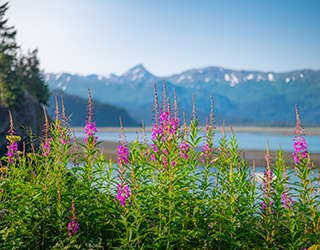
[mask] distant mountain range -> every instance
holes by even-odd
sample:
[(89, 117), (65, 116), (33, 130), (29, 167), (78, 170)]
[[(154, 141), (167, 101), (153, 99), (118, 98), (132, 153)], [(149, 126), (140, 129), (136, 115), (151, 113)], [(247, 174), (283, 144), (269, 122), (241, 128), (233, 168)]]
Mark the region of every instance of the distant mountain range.
[[(199, 120), (203, 125), (210, 110), (210, 94), (213, 94), (216, 118), (218, 124), (225, 119), (228, 124), (236, 125), (259, 125), (278, 126), (291, 125), (295, 123), (295, 112), (294, 105), (297, 104), (304, 124), (313, 125), (320, 125), (320, 71), (308, 70), (299, 70), (282, 73), (251, 71), (239, 71), (215, 67), (208, 67), (204, 68), (188, 70), (165, 78), (167, 89), (171, 102), (173, 103), (173, 89), (176, 90), (180, 114), (184, 111), (189, 118), (192, 110), (192, 94), (195, 94), (196, 108)], [(153, 83), (156, 82), (158, 97), (162, 95), (162, 85), (163, 77), (156, 77), (146, 70), (141, 64), (120, 76), (112, 74), (108, 76), (92, 75), (84, 76), (65, 73), (59, 74), (45, 73), (43, 77), (51, 90), (59, 89), (69, 94), (87, 98), (87, 86), (91, 89), (92, 98), (102, 103), (107, 103), (124, 108), (130, 116), (139, 122), (143, 119), (147, 125), (151, 125), (151, 114), (154, 101), (154, 90)]]

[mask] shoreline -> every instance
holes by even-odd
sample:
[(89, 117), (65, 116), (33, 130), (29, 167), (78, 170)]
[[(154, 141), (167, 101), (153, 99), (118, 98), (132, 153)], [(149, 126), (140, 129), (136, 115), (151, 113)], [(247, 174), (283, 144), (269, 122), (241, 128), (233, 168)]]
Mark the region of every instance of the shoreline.
[[(253, 160), (255, 160), (255, 165), (258, 166), (264, 166), (265, 164), (265, 159), (266, 151), (262, 150), (243, 150), (240, 155), (241, 158), (245, 158), (246, 162), (251, 165), (253, 164)], [(113, 161), (117, 161), (117, 149), (120, 144), (119, 142), (105, 141), (103, 141), (99, 146), (99, 148), (104, 150), (103, 151), (104, 154), (108, 159), (110, 156)], [(314, 161), (314, 165), (320, 168), (320, 153), (312, 153), (311, 157)], [(285, 158), (290, 158), (287, 165), (290, 167), (293, 167), (293, 161), (292, 152), (285, 152), (284, 157)], [(276, 151), (270, 151), (270, 156), (276, 155)], [(84, 143), (84, 139), (77, 139), (77, 142), (82, 143)]]
[[(240, 132), (263, 133), (270, 133), (280, 135), (293, 135), (295, 129), (292, 127), (265, 127), (243, 126), (234, 126), (232, 128), (234, 132)], [(303, 131), (305, 135), (320, 135), (320, 127), (308, 127), (303, 129)], [(121, 130), (120, 126), (118, 127), (97, 127), (98, 132), (121, 132)], [(143, 131), (142, 127), (124, 127), (124, 132), (141, 132)], [(70, 127), (70, 130), (73, 131), (79, 132), (84, 131), (84, 126), (82, 127)], [(217, 126), (215, 130), (217, 132), (222, 132), (222, 126)], [(151, 126), (147, 126), (149, 127), (145, 127), (145, 131), (150, 132), (152, 128)], [(231, 132), (231, 131), (230, 127), (225, 127), (225, 132)], [(204, 130), (205, 130), (205, 127), (199, 127)], [(182, 128), (183, 130), (183, 125)]]

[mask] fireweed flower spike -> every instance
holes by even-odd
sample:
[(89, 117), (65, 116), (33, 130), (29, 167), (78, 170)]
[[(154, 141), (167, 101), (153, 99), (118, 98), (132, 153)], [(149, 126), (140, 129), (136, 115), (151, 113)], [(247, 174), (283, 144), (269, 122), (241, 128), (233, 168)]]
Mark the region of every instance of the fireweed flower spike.
[(209, 144), (207, 142), (203, 147), (201, 155), (203, 157), (202, 162), (205, 163), (207, 158), (209, 161), (210, 159), (210, 163), (214, 162), (212, 161), (214, 160), (211, 160), (213, 156), (213, 149), (211, 148), (209, 148)]
[(118, 151), (118, 164), (124, 163), (125, 165), (128, 164), (129, 160), (128, 159), (129, 155), (129, 151), (128, 150), (125, 146), (121, 145), (119, 145), (118, 148), (117, 153)]
[(51, 146), (50, 143), (51, 139), (49, 137), (49, 126), (48, 119), (45, 108), (43, 107), (45, 118), (45, 122), (43, 131), (44, 135), (44, 140), (41, 144), (43, 152), (43, 156), (46, 157), (48, 156), (51, 150)]
[(89, 99), (87, 109), (87, 120), (84, 122), (86, 123), (85, 128), (85, 134), (86, 136), (84, 141), (87, 143), (96, 143), (96, 140), (99, 138), (94, 135), (97, 131), (96, 127), (96, 123), (92, 120), (94, 120), (94, 110), (92, 102), (91, 95), (89, 88), (88, 89)]
[[(293, 155), (295, 164), (300, 164), (303, 159), (307, 159), (308, 158), (308, 154), (307, 145), (305, 139), (302, 137), (304, 134), (302, 130), (303, 130), (300, 119), (298, 110), (297, 105), (295, 106), (296, 110), (296, 118), (297, 120), (295, 129), (294, 134), (298, 135), (296, 137), (295, 135), (293, 147), (294, 151), (295, 152), (291, 154)], [(307, 166), (309, 165), (308, 163)]]
[(120, 146), (119, 144), (117, 151), (118, 155), (119, 173), (120, 184), (117, 185), (117, 187), (118, 193), (117, 198), (120, 202), (120, 206), (124, 207), (128, 204), (127, 201), (130, 198), (131, 194), (128, 186), (125, 179), (125, 171), (124, 166), (128, 164), (129, 162), (129, 153), (128, 149), (125, 145), (125, 137), (121, 119), (121, 116), (120, 119), (121, 133), (122, 141)]
[(293, 202), (291, 198), (288, 194), (284, 193), (282, 198), (282, 202), (284, 202), (284, 207), (287, 209), (294, 209), (293, 206)]
[[(273, 202), (271, 199), (272, 189), (271, 191), (272, 183), (273, 170), (274, 169), (270, 168), (270, 161), (269, 144), (268, 137), (267, 139), (267, 153), (265, 157), (267, 166), (267, 170), (264, 170), (264, 191), (263, 189), (264, 196), (264, 200), (262, 203), (262, 209), (269, 212), (270, 213), (274, 213), (274, 211), (272, 209)], [(268, 208), (269, 206), (270, 210), (266, 208)]]
[(11, 112), (9, 109), (10, 124), (10, 128), (8, 132), (11, 135), (6, 137), (9, 140), (8, 145), (8, 149), (7, 153), (9, 163), (13, 163), (17, 160), (18, 156), (18, 147), (17, 142), (20, 141), (21, 138), (19, 136), (15, 136), (14, 128), (13, 123)]
[[(117, 199), (120, 201), (120, 205), (123, 207), (124, 207), (128, 204), (127, 201), (130, 198), (131, 194), (129, 190), (129, 188), (127, 184), (126, 186), (126, 182), (122, 188), (121, 189), (121, 185), (119, 183), (117, 187), (118, 191)], [(130, 203), (129, 204), (130, 206)]]
[(67, 118), (65, 113), (65, 109), (63, 97), (61, 95), (62, 112), (62, 129), (60, 133), (60, 143), (63, 144), (63, 145), (68, 143), (69, 142), (70, 142), (69, 128), (66, 126), (68, 125)]
[(70, 211), (72, 214), (69, 219), (72, 221), (68, 223), (69, 236), (70, 236), (73, 234), (71, 233), (76, 234), (79, 232), (79, 225), (78, 225), (75, 209), (73, 196), (72, 199), (72, 209)]

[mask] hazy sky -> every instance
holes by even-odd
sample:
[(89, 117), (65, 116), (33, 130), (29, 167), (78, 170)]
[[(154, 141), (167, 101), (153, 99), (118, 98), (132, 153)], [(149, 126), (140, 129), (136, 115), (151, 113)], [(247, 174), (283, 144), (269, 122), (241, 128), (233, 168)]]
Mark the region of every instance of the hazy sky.
[(185, 0), (24, 0), (11, 0), (6, 16), (10, 25), (14, 25), (18, 32), (17, 41), (25, 52), (29, 49), (38, 48), (42, 69), (49, 73), (67, 72), (85, 75), (94, 73), (104, 75), (112, 73), (121, 74), (141, 63), (155, 76), (166, 76), (189, 69), (210, 66), (219, 66), (224, 68), (281, 72), (307, 68), (320, 70), (320, 0)]

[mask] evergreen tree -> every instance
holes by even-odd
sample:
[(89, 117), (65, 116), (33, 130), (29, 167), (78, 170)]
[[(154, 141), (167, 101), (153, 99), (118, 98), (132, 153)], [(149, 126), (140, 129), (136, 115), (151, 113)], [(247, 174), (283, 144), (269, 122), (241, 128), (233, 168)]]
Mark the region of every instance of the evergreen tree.
[(22, 86), (24, 86), (33, 97), (35, 97), (38, 102), (43, 104), (48, 105), (48, 101), (50, 97), (48, 86), (45, 84), (41, 74), (42, 73), (39, 68), (39, 60), (37, 56), (38, 49), (36, 49), (31, 52), (29, 52), (27, 56), (22, 56), (19, 61), (18, 67), (19, 71), (19, 76)]
[(16, 68), (17, 62), (16, 51), (18, 47), (16, 43), (15, 37), (17, 33), (13, 26), (11, 27), (7, 27), (7, 23), (8, 19), (4, 19), (5, 13), (8, 8), (8, 2), (0, 6), (0, 104), (7, 107), (13, 105), (20, 103), (23, 93), (23, 88), (21, 84), (18, 76), (17, 67)]

